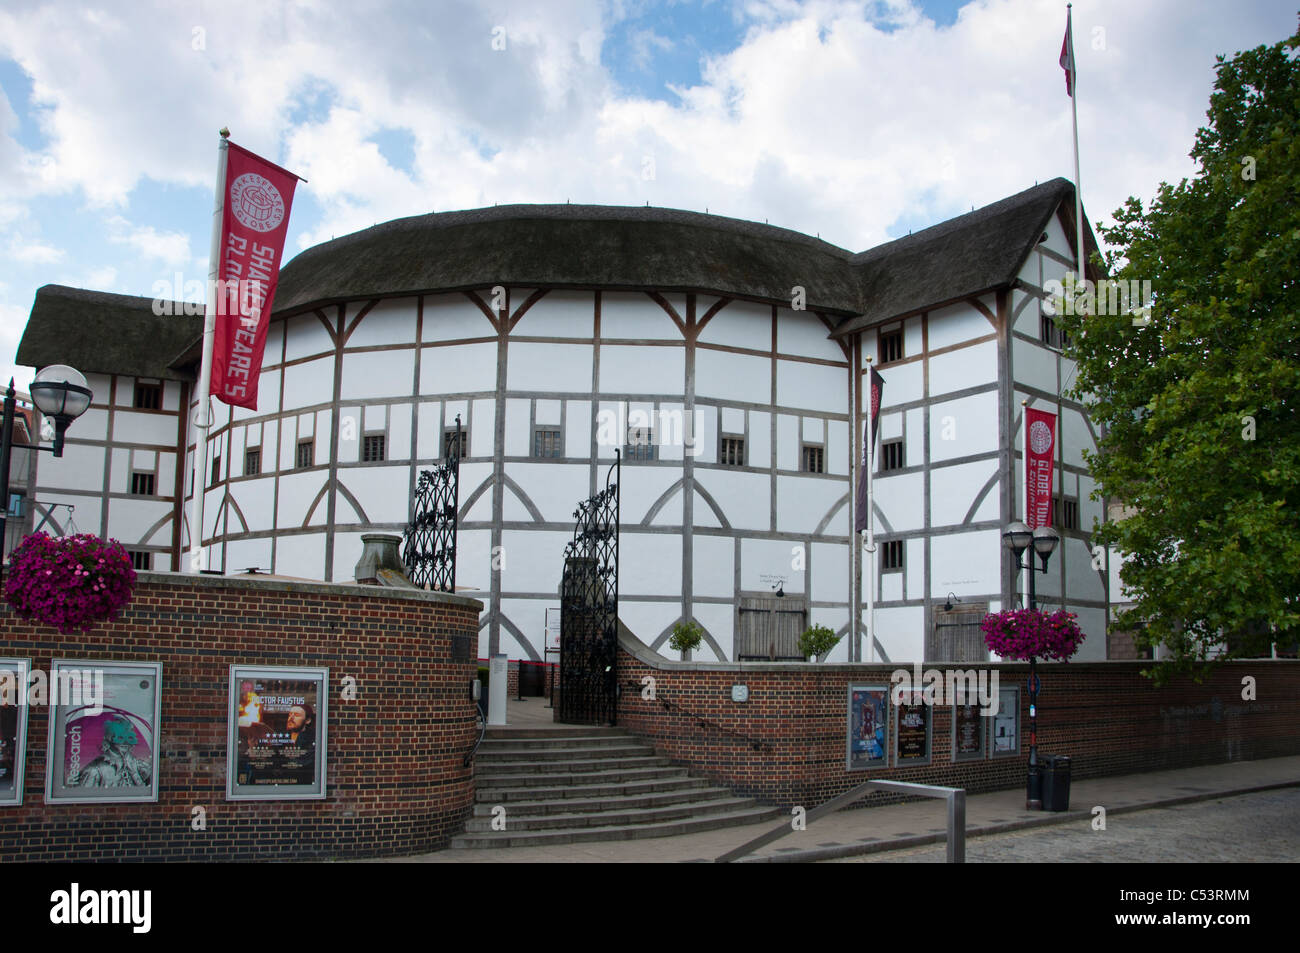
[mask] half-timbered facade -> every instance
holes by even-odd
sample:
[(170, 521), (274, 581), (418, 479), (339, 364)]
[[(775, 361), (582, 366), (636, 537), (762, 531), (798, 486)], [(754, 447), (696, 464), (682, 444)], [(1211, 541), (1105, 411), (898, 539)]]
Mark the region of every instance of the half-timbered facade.
[[(980, 612), (1010, 604), (1025, 585), (1002, 554), (1000, 530), (1023, 506), (1022, 400), (1061, 414), (1057, 522), (1065, 541), (1038, 586), (1041, 602), (1067, 604), (1090, 637), (1080, 657), (1103, 657), (1108, 587), (1087, 540), (1094, 521), (1104, 518), (1080, 454), (1096, 440), (1082, 407), (1064, 398), (1072, 370), (1039, 306), (1045, 284), (1070, 269), (1073, 201), (1070, 184), (1057, 180), (858, 256), (787, 229), (663, 209), (517, 205), (399, 220), (309, 249), (284, 267), (267, 342), (256, 412), (216, 404), (207, 457), (203, 538), (210, 568), (350, 581), (365, 532), (400, 531), (410, 517), (416, 475), (444, 458), (458, 417), (466, 435), (460, 471), (458, 583), (486, 601), (479, 654), (542, 659), (546, 608), (554, 606), (575, 505), (602, 485), (617, 450), (622, 454), (620, 616), (647, 643), (663, 648), (674, 622), (692, 618), (706, 633), (697, 660), (789, 657), (798, 633), (816, 622), (846, 634), (864, 574), (862, 553), (851, 542), (852, 491), (862, 460), (865, 374), (871, 357), (885, 379), (875, 477), (875, 634), (870, 640), (843, 639), (830, 657), (903, 661), (984, 657), (969, 622)], [(18, 359), (35, 367), (57, 362), (79, 365), (95, 390), (93, 409), (68, 432), (65, 458), (40, 461), (37, 506), (75, 499), (77, 527), (116, 537), (160, 568), (178, 568), (188, 541), (194, 436), (191, 385), (198, 367), (198, 318), (157, 316), (148, 301), (50, 287), (39, 292)], [(117, 348), (62, 348), (79, 305), (156, 342), (132, 358)]]

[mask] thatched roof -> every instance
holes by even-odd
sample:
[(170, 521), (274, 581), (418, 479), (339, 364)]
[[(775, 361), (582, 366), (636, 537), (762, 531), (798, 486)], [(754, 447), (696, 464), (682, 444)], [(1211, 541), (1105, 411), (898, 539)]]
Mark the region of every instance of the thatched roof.
[[(1060, 207), (1073, 219), (1073, 186), (1060, 177), (949, 221), (857, 254), (804, 234), (769, 225), (673, 209), (568, 205), (513, 205), (402, 218), (324, 243), (300, 253), (282, 268), (275, 303), (276, 318), (338, 301), (479, 289), (499, 284), (517, 287), (689, 291), (789, 303), (795, 286), (805, 288), (807, 309), (826, 312), (838, 321), (836, 336), (1011, 284), (1053, 213)], [(192, 376), (203, 321), (199, 316), (155, 317), (152, 300), (49, 286), (40, 289), (17, 357), (20, 364), (70, 363), (84, 370), (179, 379)]]
[(154, 299), (90, 291), (48, 284), (39, 289), (15, 359), (18, 364), (39, 368), (54, 364), (68, 364), (85, 373), (114, 373), (146, 378), (184, 380), (194, 376), (170, 367), (171, 360), (202, 333), (202, 315), (184, 315), (181, 303), (171, 302), (173, 315), (155, 315)]
[(818, 239), (786, 229), (712, 215), (663, 208), (568, 205), (511, 205), (399, 219), (327, 242), (302, 252), (283, 268), (276, 296), (276, 311), (358, 297), (462, 290), (500, 285), (549, 288), (655, 289), (662, 291), (699, 291), (789, 302), (794, 285), (805, 287), (808, 307), (853, 314), (858, 300), (857, 278), (848, 264), (850, 253)]

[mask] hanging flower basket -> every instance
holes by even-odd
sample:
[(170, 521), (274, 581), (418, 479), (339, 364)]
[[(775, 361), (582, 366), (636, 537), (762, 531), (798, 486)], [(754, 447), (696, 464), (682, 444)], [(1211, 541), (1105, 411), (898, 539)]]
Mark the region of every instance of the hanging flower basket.
[(98, 622), (115, 620), (122, 609), (131, 601), (136, 575), (129, 555), (117, 540), (104, 540), (92, 534), (56, 538), (38, 533), (27, 536), (12, 554), (10, 566), (5, 578), (4, 597), (20, 617), (34, 619), (65, 634), (87, 630)]
[(1061, 610), (1049, 614), (1040, 610), (1017, 609), (988, 614), (981, 623), (986, 645), (991, 651), (1006, 659), (1025, 660), (1036, 658), (1066, 661), (1075, 654), (1085, 637), (1075, 621), (1076, 614)]

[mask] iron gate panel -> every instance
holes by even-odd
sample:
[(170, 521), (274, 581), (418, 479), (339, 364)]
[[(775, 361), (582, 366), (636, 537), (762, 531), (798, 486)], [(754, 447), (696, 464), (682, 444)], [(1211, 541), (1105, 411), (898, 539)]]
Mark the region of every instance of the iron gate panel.
[(459, 414), (456, 418), (456, 436), (444, 462), (434, 469), (421, 471), (416, 484), (413, 517), (405, 532), (403, 559), (408, 577), (417, 587), (447, 592), (455, 592), (459, 469), (463, 437)]
[(558, 721), (569, 723), (614, 725), (616, 718), (617, 685), (616, 660), (618, 608), (619, 524), (619, 480), (621, 476), (621, 453), (616, 449), (616, 460), (607, 473), (605, 489), (578, 505), (573, 540), (566, 546), (561, 591), (560, 691)]

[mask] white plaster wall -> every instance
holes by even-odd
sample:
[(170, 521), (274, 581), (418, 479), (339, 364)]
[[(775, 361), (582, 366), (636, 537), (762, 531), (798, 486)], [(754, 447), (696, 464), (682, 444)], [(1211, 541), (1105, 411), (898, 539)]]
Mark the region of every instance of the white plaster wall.
[[(811, 601), (847, 601), (849, 584), (849, 550), (847, 546), (814, 542), (810, 547), (811, 565), (809, 574), (810, 596)], [(832, 613), (838, 620), (831, 628), (836, 628), (846, 620), (843, 610), (835, 609)]]
[(905, 541), (904, 567), (906, 599), (911, 600), (919, 600), (925, 598), (925, 544), (923, 539), (915, 538)]
[(547, 521), (565, 523), (571, 522), (573, 511), (580, 500), (586, 497), (588, 488), (588, 467), (584, 465), (572, 465), (553, 462), (525, 463), (511, 462), (506, 467), (506, 472), (525, 492)]
[(801, 464), (800, 458), (801, 444), (799, 437), (800, 418), (782, 414), (777, 416), (777, 466), (778, 470), (799, 471)]
[[(903, 532), (922, 528), (924, 516), (923, 481), (922, 473), (877, 476), (873, 481), (873, 495), (875, 506), (888, 522), (893, 532)], [(884, 532), (882, 524), (877, 520), (876, 533)]]
[(778, 312), (777, 333), (777, 348), (779, 353), (838, 361), (845, 361), (845, 356), (838, 344), (828, 338), (829, 331), (819, 318), (811, 312), (780, 308)]
[[(285, 473), (280, 479), (279, 506), (277, 517), (277, 525), (281, 528), (293, 528), (301, 526), (313, 501), (327, 478), (327, 473), (323, 471)], [(320, 519), (325, 503), (323, 499), (317, 507), (316, 519)], [(208, 506), (205, 502), (205, 513)]]
[(1060, 449), (1066, 465), (1084, 466), (1083, 450), (1095, 451), (1095, 444), (1083, 416), (1078, 410), (1065, 406), (1060, 409), (1060, 418), (1058, 422), (1058, 431), (1061, 441)]
[(38, 461), (36, 498), (44, 500), (48, 491), (61, 489), (90, 491), (98, 493), (102, 490), (106, 456), (105, 447), (81, 445), (68, 440), (65, 444), (63, 457), (59, 459), (44, 454)]
[(334, 553), (332, 582), (351, 583), (355, 581), (355, 568), (364, 548), (360, 532), (336, 532), (334, 539), (335, 544)]
[[(416, 341), (417, 298), (409, 298), (378, 301), (354, 328), (347, 340), (346, 347), (351, 348), (388, 345)], [(349, 325), (365, 304), (355, 303), (349, 306), (347, 318)]]
[[(693, 456), (697, 466), (717, 463), (718, 458), (719, 430), (719, 408), (707, 405), (696, 405), (693, 418), (694, 434)], [(722, 409), (721, 414), (725, 417), (740, 416), (742, 419), (738, 427), (732, 419), (732, 425), (736, 429), (726, 428), (726, 432), (743, 433), (743, 412), (732, 409)], [(745, 456), (750, 457), (751, 449), (747, 444)]]
[(803, 408), (843, 413), (847, 408), (847, 369), (783, 360), (777, 360), (777, 402), (781, 407)]
[[(552, 344), (513, 341), (509, 346), (507, 364), (507, 388), (513, 391), (588, 391), (592, 377), (593, 352), (590, 345), (572, 344)], [(483, 383), (477, 389), (488, 389), (489, 384)], [(605, 360), (605, 351), (602, 347), (602, 368)]]
[(308, 579), (324, 580), (325, 548), (325, 535), (321, 533), (302, 534), (281, 536), (276, 543), (276, 563), (275, 570), (277, 574), (296, 576)]
[(269, 572), (272, 564), (271, 553), (272, 545), (270, 537), (244, 540), (232, 540), (227, 543), (226, 564), (236, 572), (252, 567)]
[[(970, 340), (995, 333), (995, 329), (985, 316), (971, 304), (963, 302), (929, 312), (927, 328), (929, 348), (931, 352), (947, 347), (963, 344)], [(994, 312), (994, 303), (991, 299), (985, 304)], [(934, 384), (933, 365), (931, 379), (932, 389)]]
[[(747, 347), (765, 351), (769, 350), (771, 345), (771, 306), (743, 301), (733, 301), (716, 313), (700, 333), (699, 342)], [(698, 310), (699, 315), (703, 316), (704, 310)]]
[[(249, 525), (250, 531), (268, 530), (272, 528), (272, 524), (274, 496), (274, 479), (268, 477), (235, 482), (229, 485), (229, 492), (238, 505)], [(266, 566), (270, 566), (269, 557)]]
[(771, 468), (771, 414), (761, 411), (750, 411), (749, 416), (749, 434), (746, 450), (749, 466)]
[(125, 545), (157, 545), (171, 542), (167, 534), (171, 520), (158, 532), (145, 536), (158, 520), (169, 518), (172, 513), (172, 503), (141, 498), (112, 500), (109, 508), (108, 537), (118, 539)]
[(491, 341), (456, 346), (452, 350), (442, 347), (426, 348), (421, 355), (420, 374), (420, 395), (481, 393), (495, 391), (497, 345)]
[(284, 373), (284, 407), (289, 408), (298, 408), (327, 403), (332, 400), (333, 358), (331, 357), (286, 367)]
[[(731, 605), (708, 604), (695, 604), (692, 610), (692, 614), (697, 622), (701, 624), (718, 645), (723, 654), (720, 659), (707, 641), (692, 653), (692, 661), (729, 661), (734, 655), (734, 609)], [(669, 649), (670, 654), (678, 655)]]
[[(546, 607), (556, 605), (552, 600), (508, 598), (501, 599), (502, 614), (519, 632), (528, 649), (519, 645), (519, 638), (506, 625), (501, 627), (500, 651), (512, 659), (529, 659), (542, 660), (545, 642), (545, 625)], [(558, 657), (552, 655), (547, 661), (558, 662)]]
[(583, 459), (589, 458), (593, 423), (591, 400), (566, 401), (565, 456)]
[[(914, 361), (910, 363), (890, 364), (877, 369), (884, 382), (882, 397), (882, 412), (889, 407), (922, 399), (923, 395), (923, 369), (921, 361)], [(866, 384), (870, 374), (864, 374), (863, 393), (870, 393)], [(875, 347), (875, 337), (874, 332), (865, 336), (872, 342), (870, 346)]]
[[(330, 335), (316, 315), (307, 314), (286, 319), (283, 323), (287, 328), (288, 334), (285, 346), (285, 360), (290, 361), (309, 356), (328, 353), (334, 351), (334, 345)], [(328, 309), (326, 313), (334, 322), (336, 313), (334, 309)]]
[(1024, 384), (1052, 394), (1058, 393), (1057, 370), (1057, 356), (1055, 352), (1043, 346), (1013, 337), (1012, 342), (1013, 368), (1014, 379), (1017, 384)]
[[(434, 342), (496, 336), (496, 330), (481, 310), (461, 293), (425, 296), (422, 330), (422, 342)], [(424, 350), (422, 362), (440, 351)]]
[[(961, 524), (975, 499), (987, 481), (997, 471), (997, 459), (988, 460), (953, 466), (934, 467), (931, 471), (931, 525), (938, 527)], [(996, 500), (998, 493), (996, 482), (986, 495), (986, 500), (991, 497)]]
[(419, 460), (427, 461), (442, 457), (442, 433), (441, 422), (442, 406), (440, 402), (419, 402), (416, 409), (417, 419), (417, 456)]
[[(353, 495), (365, 510), (364, 518), (373, 523), (404, 523), (408, 517), (408, 505), (411, 492), (408, 466), (400, 464), (385, 466), (373, 466), (339, 471), (339, 480)], [(336, 505), (339, 512), (338, 522), (351, 522), (342, 517), (352, 507), (340, 493)]]
[[(601, 349), (600, 372), (601, 392), (608, 394), (681, 394), (684, 386), (685, 374), (684, 351), (681, 347), (656, 347), (603, 344)], [(590, 367), (586, 376), (583, 380), (590, 380)]]
[[(681, 602), (638, 602), (633, 599), (626, 599), (620, 593), (619, 614), (624, 623), (633, 634), (649, 647), (661, 633), (681, 617)], [(665, 659), (680, 660), (680, 653), (670, 648), (666, 642), (657, 650)]]
[[(729, 537), (695, 535), (693, 539), (693, 591), (696, 596), (711, 597), (730, 597), (734, 595), (734, 541)], [(728, 616), (726, 629), (730, 630), (730, 616)]]
[(746, 591), (763, 592), (773, 592), (772, 582), (763, 577), (773, 577), (784, 581), (783, 588), (787, 595), (797, 594), (802, 595), (805, 591), (805, 570), (794, 568), (797, 547), (807, 544), (795, 541), (742, 538), (741, 573), (741, 588)]
[(108, 484), (110, 492), (117, 493), (124, 493), (129, 492), (130, 484), (130, 450), (115, 448), (110, 452), (111, 465)]
[[(601, 341), (612, 339), (647, 340), (681, 340), (681, 333), (667, 312), (645, 294), (608, 292), (601, 295)], [(685, 316), (684, 296), (679, 295), (666, 295), (665, 297), (684, 320)]]
[(932, 396), (978, 386), (997, 380), (997, 345), (993, 340), (930, 357), (929, 383)]
[(826, 443), (826, 460), (827, 472), (834, 475), (847, 476), (849, 461), (849, 434), (847, 421), (830, 420), (825, 422), (827, 434)]
[[(620, 491), (621, 519), (624, 527), (641, 523), (646, 517), (649, 510), (665, 491), (682, 478), (682, 471), (675, 467), (658, 467), (638, 465), (635, 461), (623, 465)], [(585, 472), (570, 485), (568, 513), (571, 514), (579, 499), (587, 495), (587, 478)], [(603, 467), (597, 479), (598, 489), (604, 486), (605, 471)], [(680, 489), (675, 493), (678, 512), (680, 516)], [(580, 468), (573, 468), (575, 476)]]
[[(696, 395), (726, 401), (768, 404), (771, 400), (771, 360), (755, 356), (720, 351), (699, 347), (695, 352), (696, 384)], [(725, 309), (713, 319), (714, 323), (729, 309)], [(713, 328), (713, 322), (705, 330), (705, 334)], [(602, 375), (604, 368), (602, 351)]]
[[(778, 476), (777, 481), (777, 528), (779, 532), (811, 534), (848, 492), (847, 486), (843, 481), (812, 477)], [(835, 516), (824, 531), (828, 534), (844, 534), (848, 532), (846, 507), (839, 507)]]
[[(344, 353), (340, 398), (347, 400), (387, 397), (407, 392), (414, 373), (414, 349), (404, 349), (373, 352)], [(363, 322), (370, 320), (369, 315)]]
[[(966, 397), (931, 405), (930, 412), (931, 445), (930, 454), (932, 463), (972, 454), (998, 450), (998, 395), (996, 391), (988, 391)], [(953, 416), (955, 425), (955, 439), (943, 440), (944, 420), (945, 416)]]
[[(113, 441), (118, 444), (129, 443), (169, 446), (175, 446), (177, 438), (176, 418), (169, 415), (119, 410), (114, 413), (114, 426)], [(80, 431), (80, 419), (74, 426)]]
[(931, 567), (932, 595), (946, 595), (950, 590), (960, 597), (998, 591), (1000, 587), (998, 574), (1003, 558), (999, 529), (986, 530), (934, 536), (931, 541)]
[[(923, 466), (925, 450), (924, 437), (924, 408), (911, 408), (905, 413), (906, 425), (904, 451), (904, 462), (907, 467)], [(882, 465), (877, 461), (877, 470)], [(940, 437), (944, 436), (941, 431)]]
[(511, 334), (528, 336), (589, 339), (593, 336), (594, 320), (594, 294), (590, 292), (562, 291), (552, 290), (530, 307)]
[[(670, 595), (680, 593), (682, 577), (682, 540), (676, 535), (643, 533), (625, 525), (620, 540), (620, 589), (632, 597), (639, 595)], [(551, 556), (550, 561), (558, 566), (562, 560), (557, 556)], [(562, 554), (567, 537), (554, 552)]]
[[(563, 569), (563, 551), (573, 535), (562, 531), (530, 530), (504, 530), (500, 538), (503, 549), (502, 591), (551, 593), (558, 591)], [(486, 584), (490, 586), (490, 575)]]
[[(488, 529), (459, 529), (457, 539), (457, 590), (467, 589), (472, 597), (487, 600), (483, 594), (490, 592), (491, 582), (491, 535)], [(480, 621), (485, 618), (489, 607), (485, 604), (485, 609)]]
[(885, 659), (877, 653), (868, 657), (877, 662), (888, 660), (897, 663), (909, 663), (914, 660), (922, 660), (924, 655), (924, 609), (920, 606), (899, 606), (876, 609), (876, 641), (880, 643)]
[(733, 529), (741, 530), (748, 529), (767, 530), (770, 526), (770, 480), (767, 474), (743, 472), (726, 469), (701, 469), (696, 470), (695, 478), (698, 485), (704, 487), (718, 504)]

